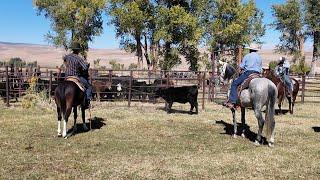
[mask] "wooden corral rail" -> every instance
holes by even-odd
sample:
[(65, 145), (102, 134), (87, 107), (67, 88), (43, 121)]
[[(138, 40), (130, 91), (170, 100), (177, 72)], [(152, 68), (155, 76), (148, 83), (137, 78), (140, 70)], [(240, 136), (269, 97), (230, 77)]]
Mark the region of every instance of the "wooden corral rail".
[[(156, 100), (154, 98), (155, 88), (160, 86), (164, 87), (175, 86), (186, 86), (197, 85), (199, 89), (198, 98), (198, 102), (201, 103), (203, 110), (205, 107), (205, 102), (212, 99), (215, 95), (209, 94), (213, 88), (213, 84), (209, 82), (210, 76), (208, 72), (201, 71), (197, 72), (185, 71), (159, 71), (137, 70), (121, 70), (117, 71), (113, 70), (104, 70), (90, 69), (90, 80), (93, 82), (99, 81), (101, 86), (99, 90), (102, 95), (99, 100), (102, 101), (128, 101), (128, 106), (130, 106), (132, 101), (150, 102), (155, 104)], [(37, 78), (37, 82), (34, 91), (41, 91), (46, 90), (49, 98), (52, 95), (54, 90), (58, 83), (59, 78), (63, 75), (60, 69), (54, 69), (38, 68), (31, 71), (26, 69), (14, 68), (12, 69), (7, 67), (3, 70), (0, 70), (0, 95), (6, 100), (8, 107), (11, 100), (15, 100), (25, 94), (30, 85), (30, 80), (33, 76)], [(122, 84), (122, 92), (117, 92), (117, 85), (121, 82)], [(106, 89), (106, 82), (111, 82), (112, 84), (111, 89)], [(94, 94), (99, 93), (95, 91)]]
[[(204, 110), (206, 102), (220, 102), (226, 99), (228, 90), (228, 86), (223, 86), (219, 81), (218, 74), (205, 71), (191, 72), (193, 71), (159, 71), (137, 70), (104, 70), (90, 69), (90, 78), (91, 82), (98, 82), (99, 87), (95, 87), (96, 100), (103, 101), (128, 101), (127, 106), (131, 106), (131, 101), (137, 101), (155, 103), (156, 101), (154, 97), (155, 89), (160, 86), (164, 87), (175, 86), (180, 86), (197, 85), (199, 90), (198, 96), (198, 100)], [(45, 68), (37, 68), (37, 70), (32, 71), (27, 69), (15, 68), (14, 69), (6, 67), (6, 68), (0, 70), (0, 94), (4, 99), (7, 105), (9, 106), (10, 100), (17, 100), (17, 98), (23, 96), (28, 88), (31, 77), (37, 77), (37, 81), (35, 91), (41, 91), (46, 90), (49, 98), (52, 95), (54, 90), (57, 85), (59, 80), (62, 76), (61, 69), (57, 68), (53, 69)], [(320, 102), (320, 76), (311, 77), (301, 76), (291, 76), (298, 80), (300, 84), (300, 91), (298, 95), (301, 99), (301, 102)], [(106, 82), (111, 82), (111, 89), (107, 89), (107, 85)], [(122, 84), (121, 91), (117, 90), (119, 82)]]

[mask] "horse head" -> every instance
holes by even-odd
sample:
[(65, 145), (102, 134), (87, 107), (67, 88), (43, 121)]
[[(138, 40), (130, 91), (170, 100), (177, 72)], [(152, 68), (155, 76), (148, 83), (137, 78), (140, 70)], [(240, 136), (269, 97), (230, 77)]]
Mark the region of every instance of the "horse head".
[(236, 72), (237, 72), (235, 68), (227, 63), (224, 63), (220, 71), (220, 78), (221, 82), (225, 82), (224, 83), (232, 79)]

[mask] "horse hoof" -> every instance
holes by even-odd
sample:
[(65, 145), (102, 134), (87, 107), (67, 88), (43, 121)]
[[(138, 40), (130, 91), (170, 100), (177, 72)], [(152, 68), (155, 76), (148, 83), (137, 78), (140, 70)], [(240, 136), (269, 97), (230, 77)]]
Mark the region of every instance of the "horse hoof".
[(235, 134), (232, 135), (233, 138), (237, 138), (237, 135)]
[(246, 138), (245, 134), (243, 133), (242, 132), (241, 137)]
[(256, 140), (254, 143), (255, 146), (260, 146), (260, 143)]
[(59, 133), (58, 132), (57, 137), (62, 137), (62, 135), (63, 134)]
[(274, 143), (269, 142), (268, 145), (271, 149), (272, 148), (274, 147)]

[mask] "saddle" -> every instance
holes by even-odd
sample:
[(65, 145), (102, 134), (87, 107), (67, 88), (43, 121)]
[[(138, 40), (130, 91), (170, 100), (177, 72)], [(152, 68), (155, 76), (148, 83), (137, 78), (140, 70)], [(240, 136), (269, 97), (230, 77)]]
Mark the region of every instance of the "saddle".
[(69, 76), (64, 80), (67, 81), (71, 81), (75, 83), (80, 89), (81, 91), (85, 92), (86, 87), (85, 89), (85, 87), (81, 82), (79, 77), (75, 76)]
[(253, 73), (251, 74), (250, 74), (248, 78), (239, 86), (237, 90), (239, 91), (237, 91), (238, 93), (238, 97), (240, 97), (240, 95), (241, 91), (248, 88), (251, 81), (252, 80), (256, 78), (262, 78), (262, 75), (257, 73)]

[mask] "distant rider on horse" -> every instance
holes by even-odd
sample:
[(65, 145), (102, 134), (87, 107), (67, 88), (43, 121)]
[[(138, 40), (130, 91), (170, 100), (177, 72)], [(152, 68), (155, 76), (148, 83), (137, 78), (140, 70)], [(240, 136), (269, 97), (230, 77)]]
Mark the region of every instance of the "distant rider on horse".
[(275, 74), (280, 78), (287, 88), (288, 92), (289, 92), (289, 96), (291, 96), (293, 91), (293, 85), (289, 75), (290, 64), (289, 63), (286, 59), (285, 57), (280, 57), (278, 64), (275, 69)]
[(239, 77), (232, 82), (230, 92), (229, 98), (223, 105), (227, 107), (232, 109), (235, 108), (238, 98), (237, 90), (238, 86), (242, 84), (249, 76), (251, 74), (256, 73), (260, 74), (262, 71), (262, 59), (257, 52), (259, 48), (257, 44), (253, 44), (246, 48), (250, 49), (249, 50), (249, 54), (245, 55), (240, 65), (240, 69), (242, 73), (239, 76)]
[(86, 90), (85, 95), (86, 93), (85, 108), (86, 109), (88, 109), (90, 104), (90, 100), (92, 99), (92, 87), (88, 80), (83, 77), (81, 77), (81, 75), (80, 71), (83, 70), (88, 70), (89, 64), (81, 57), (79, 55), (81, 48), (80, 44), (76, 42), (74, 42), (70, 47), (71, 50), (72, 48), (72, 53), (69, 54), (64, 56), (63, 58), (66, 69), (65, 72), (66, 78), (69, 76), (74, 76), (79, 77), (81, 83), (85, 86)]

